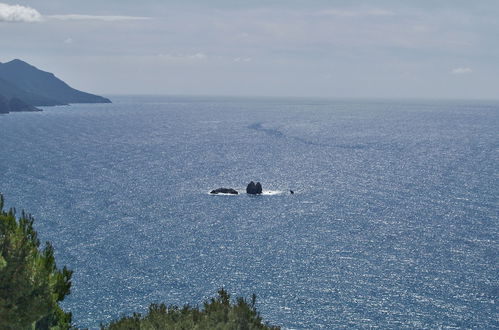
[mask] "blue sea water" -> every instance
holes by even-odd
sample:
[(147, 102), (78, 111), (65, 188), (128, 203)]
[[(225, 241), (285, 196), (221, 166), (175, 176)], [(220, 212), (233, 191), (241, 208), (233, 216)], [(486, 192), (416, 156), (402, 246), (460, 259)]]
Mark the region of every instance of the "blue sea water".
[[(499, 328), (497, 301), (499, 294), (498, 244), (499, 214), (499, 102), (471, 101), (435, 101), (271, 99), (160, 97), (116, 97), (111, 105), (77, 105), (49, 108), (39, 113), (14, 113), (0, 116), (0, 191), (5, 194), (7, 205), (26, 209), (35, 216), (40, 239), (53, 242), (59, 267), (65, 265), (74, 270), (72, 293), (64, 302), (64, 308), (73, 312), (76, 326), (95, 328), (125, 313), (144, 312), (151, 302), (198, 304), (223, 287), (236, 296), (258, 295), (257, 307), (266, 321), (291, 329), (373, 328)], [(261, 181), (268, 195), (210, 196), (209, 190), (223, 186), (243, 190), (250, 180)]]

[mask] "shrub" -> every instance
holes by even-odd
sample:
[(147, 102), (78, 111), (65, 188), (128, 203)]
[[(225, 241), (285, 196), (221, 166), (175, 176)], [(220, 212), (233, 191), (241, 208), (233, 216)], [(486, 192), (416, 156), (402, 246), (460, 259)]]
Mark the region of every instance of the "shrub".
[(230, 296), (224, 289), (218, 290), (218, 297), (205, 302), (202, 311), (197, 307), (192, 307), (187, 305), (182, 308), (175, 306), (168, 307), (164, 304), (152, 304), (147, 314), (143, 316), (135, 312), (132, 316), (125, 316), (118, 320), (112, 322), (106, 326), (101, 326), (102, 330), (147, 329), (147, 330), (166, 329), (203, 329), (250, 330), (263, 329), (276, 330), (281, 328), (262, 323), (261, 318), (255, 307), (256, 297), (254, 294), (250, 303), (243, 298), (237, 298), (235, 303), (231, 304), (230, 300)]

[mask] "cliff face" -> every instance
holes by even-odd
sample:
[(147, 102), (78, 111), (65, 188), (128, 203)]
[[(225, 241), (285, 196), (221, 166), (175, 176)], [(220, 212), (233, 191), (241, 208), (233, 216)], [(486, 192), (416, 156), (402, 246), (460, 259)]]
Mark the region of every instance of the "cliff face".
[(0, 96), (0, 114), (4, 113), (8, 113), (10, 109), (8, 105), (8, 102), (6, 98), (1, 95)]
[[(71, 103), (111, 103), (109, 99), (96, 95), (84, 92), (74, 89), (51, 73), (40, 70), (33, 66), (25, 62), (17, 59), (7, 63), (0, 63), (0, 94), (4, 102), (0, 101), (0, 113), (12, 111), (30, 111), (37, 110), (34, 106), (46, 106), (63, 105)], [(4, 106), (5, 101), (7, 104), (12, 103), (12, 106)]]
[(41, 111), (41, 110), (33, 106), (26, 103), (20, 99), (16, 97), (11, 97), (13, 98), (8, 99), (0, 94), (0, 114), (12, 112), (31, 111)]

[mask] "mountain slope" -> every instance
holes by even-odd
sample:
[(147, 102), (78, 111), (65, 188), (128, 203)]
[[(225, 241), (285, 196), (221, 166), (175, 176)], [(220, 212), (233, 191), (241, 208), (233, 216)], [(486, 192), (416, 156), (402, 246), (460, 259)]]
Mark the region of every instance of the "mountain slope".
[(24, 90), (1, 78), (0, 79), (0, 96), (2, 96), (6, 99), (17, 98), (22, 100), (26, 103), (31, 105), (46, 106), (64, 105), (65, 103), (41, 96), (34, 93), (31, 93)]
[(15, 112), (36, 111), (41, 111), (41, 110), (31, 105), (27, 104), (18, 98), (15, 97), (8, 99), (0, 94), (0, 114), (3, 114), (11, 112)]
[[(74, 103), (110, 103), (110, 99), (77, 90), (71, 87), (51, 73), (40, 70), (33, 66), (23, 61), (17, 59), (6, 63), (0, 64), (0, 79), (4, 80), (3, 86), (9, 90), (9, 85), (5, 86), (6, 81), (10, 86), (10, 94), (14, 95), (12, 91), (12, 86), (27, 93), (23, 96), (16, 96), (25, 102), (32, 105), (56, 105)], [(3, 91), (0, 84), (0, 94), (8, 94)]]
[(1, 95), (0, 96), (0, 114), (4, 113), (8, 113), (10, 111), (10, 107), (9, 107), (7, 99)]

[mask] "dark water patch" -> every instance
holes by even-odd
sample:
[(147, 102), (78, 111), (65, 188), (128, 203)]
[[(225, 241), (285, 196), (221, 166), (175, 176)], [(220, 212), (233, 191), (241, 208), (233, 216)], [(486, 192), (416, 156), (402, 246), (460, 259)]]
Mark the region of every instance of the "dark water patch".
[[(301, 137), (293, 136), (288, 135), (279, 130), (275, 128), (266, 128), (262, 122), (257, 122), (246, 127), (266, 134), (273, 137), (278, 138), (286, 139), (296, 141), (307, 145), (328, 148), (337, 148), (357, 150), (384, 150), (395, 147), (392, 145), (376, 143), (353, 143), (349, 144), (345, 143), (337, 144), (339, 143), (325, 143), (315, 142)], [(399, 148), (399, 151), (403, 148)]]
[(264, 128), (262, 123), (260, 122), (256, 122), (258, 123), (254, 123), (248, 126), (248, 128), (261, 132), (262, 132), (268, 135), (276, 137), (282, 137), (282, 138), (286, 137), (282, 132), (277, 129), (268, 128)]

